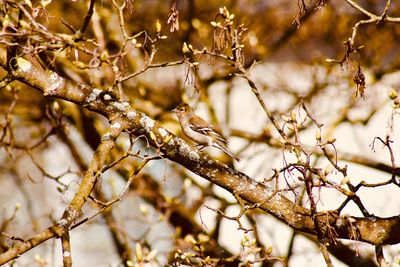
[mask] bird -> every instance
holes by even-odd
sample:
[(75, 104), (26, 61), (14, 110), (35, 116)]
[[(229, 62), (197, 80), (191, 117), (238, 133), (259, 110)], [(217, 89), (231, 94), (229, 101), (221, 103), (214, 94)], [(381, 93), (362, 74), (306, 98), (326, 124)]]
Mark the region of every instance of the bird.
[(186, 103), (182, 103), (171, 111), (175, 112), (179, 120), (183, 133), (190, 139), (200, 146), (200, 150), (201, 149), (207, 146), (211, 146), (221, 150), (234, 159), (238, 162), (241, 160), (227, 148), (228, 142), (223, 136), (213, 129), (213, 126), (207, 122), (202, 118), (194, 113), (193, 109)]

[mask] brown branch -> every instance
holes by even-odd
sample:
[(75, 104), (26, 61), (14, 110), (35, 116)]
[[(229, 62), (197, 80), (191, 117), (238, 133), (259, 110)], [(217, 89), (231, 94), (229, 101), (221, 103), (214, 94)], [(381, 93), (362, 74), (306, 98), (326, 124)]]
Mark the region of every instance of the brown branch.
[(82, 25), (80, 29), (76, 32), (77, 38), (76, 40), (78, 41), (82, 39), (84, 34), (86, 31), (90, 21), (93, 14), (94, 7), (96, 0), (91, 0), (90, 3), (89, 8), (86, 14)]
[[(377, 267), (377, 263), (368, 255), (360, 255), (356, 249), (351, 248), (351, 245), (346, 245), (340, 241), (335, 244), (330, 244), (327, 247), (329, 253), (342, 262), (349, 266)], [(293, 232), (298, 234), (317, 244), (319, 243), (316, 237), (308, 234)]]
[(399, 23), (400, 21), (400, 17), (391, 17), (387, 15), (388, 10), (390, 5), (390, 0), (388, 0), (382, 15), (379, 16), (372, 13), (363, 8), (357, 3), (351, 0), (347, 0), (345, 1), (355, 9), (369, 18), (369, 19), (365, 20), (361, 20), (356, 23), (353, 27), (353, 31), (351, 36), (349, 39), (349, 43), (352, 47), (354, 45), (354, 41), (357, 33), (357, 30), (360, 25), (373, 23), (376, 22), (376, 23), (385, 22)]
[[(122, 235), (118, 226), (118, 222), (114, 215), (112, 209), (104, 209), (104, 212), (101, 213), (106, 223), (111, 234), (112, 239), (123, 264), (128, 267), (128, 261), (133, 259), (132, 252), (127, 239), (124, 235)], [(82, 171), (86, 170), (87, 167), (79, 151), (75, 144), (71, 141), (64, 128), (63, 128), (58, 132), (61, 139), (68, 147), (75, 161)], [(95, 197), (104, 203), (108, 201), (104, 193), (99, 187), (95, 187), (94, 192)], [(71, 227), (75, 229), (75, 225)]]
[(114, 141), (121, 131), (121, 128), (113, 127), (114, 123), (110, 128), (110, 132), (106, 133), (107, 137), (102, 139), (102, 141), (99, 146), (94, 155), (91, 163), (83, 178), (79, 188), (73, 199), (65, 210), (64, 213), (58, 223), (50, 227), (39, 234), (16, 246), (10, 249), (6, 252), (0, 255), (0, 265), (5, 263), (17, 257), (32, 248), (53, 237), (64, 237), (68, 232), (71, 226), (74, 222), (81, 214), (81, 209), (88, 198), (100, 174), (101, 169), (109, 153), (113, 147)]
[(389, 267), (389, 266), (388, 262), (386, 262), (383, 252), (383, 247), (380, 245), (376, 245), (375, 248), (376, 258), (378, 263), (380, 267)]
[(57, 236), (56, 234), (58, 225), (53, 225), (40, 233), (28, 239), (16, 246), (11, 248), (5, 252), (1, 254), (0, 255), (0, 265), (4, 264), (8, 262), (13, 259), (17, 258), (20, 255), (42, 243), (52, 238)]
[(71, 248), (69, 232), (67, 231), (61, 238), (62, 249), (63, 255), (62, 253), (63, 261), (63, 267), (72, 267), (72, 261)]
[[(356, 155), (349, 153), (338, 151), (336, 161), (341, 160), (358, 164), (362, 165), (366, 167), (371, 168), (385, 172), (391, 174), (395, 174), (396, 176), (400, 176), (400, 168), (393, 169), (393, 167), (387, 164), (383, 163), (377, 161), (360, 155)], [(250, 142), (264, 143), (274, 148), (278, 148), (282, 149), (285, 146), (278, 139), (274, 138), (267, 132), (265, 132), (258, 134), (251, 133), (244, 131), (236, 129), (231, 129), (231, 135), (245, 139), (252, 141)], [(320, 151), (314, 150), (314, 155), (319, 156), (323, 155)], [(330, 158), (335, 157), (332, 152), (327, 152)]]

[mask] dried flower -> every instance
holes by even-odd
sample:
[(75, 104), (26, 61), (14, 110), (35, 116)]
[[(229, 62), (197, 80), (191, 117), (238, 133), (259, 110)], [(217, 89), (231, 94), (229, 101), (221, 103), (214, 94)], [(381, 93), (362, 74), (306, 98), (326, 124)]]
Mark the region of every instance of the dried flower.
[(170, 32), (179, 31), (179, 12), (176, 8), (175, 3), (174, 3), (171, 8), (171, 11), (168, 16), (167, 24), (171, 24), (170, 27)]

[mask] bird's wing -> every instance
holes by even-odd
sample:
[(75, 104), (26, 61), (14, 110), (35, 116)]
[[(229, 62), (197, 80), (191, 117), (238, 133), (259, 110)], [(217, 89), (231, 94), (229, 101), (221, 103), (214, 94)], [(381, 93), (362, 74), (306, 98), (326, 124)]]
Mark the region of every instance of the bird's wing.
[(189, 125), (191, 129), (200, 133), (207, 135), (211, 132), (213, 131), (212, 128), (212, 126), (210, 125), (205, 121), (201, 118), (197, 116), (198, 117), (191, 117), (189, 120)]
[(191, 129), (202, 134), (210, 136), (226, 144), (227, 144), (227, 141), (223, 136), (213, 129), (212, 125), (211, 125), (205, 121), (200, 117), (196, 117), (195, 119), (191, 118), (189, 120), (189, 125)]

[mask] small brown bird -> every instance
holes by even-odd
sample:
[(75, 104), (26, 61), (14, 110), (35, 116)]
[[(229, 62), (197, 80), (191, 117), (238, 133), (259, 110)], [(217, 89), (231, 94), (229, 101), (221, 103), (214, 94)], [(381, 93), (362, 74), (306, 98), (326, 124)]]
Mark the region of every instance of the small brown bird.
[(177, 115), (183, 132), (186, 136), (201, 146), (200, 150), (201, 149), (207, 146), (212, 146), (216, 148), (221, 150), (237, 161), (239, 162), (240, 160), (237, 156), (232, 153), (227, 147), (228, 143), (226, 139), (213, 129), (212, 125), (211, 125), (194, 113), (193, 109), (187, 104), (181, 104), (173, 110)]

